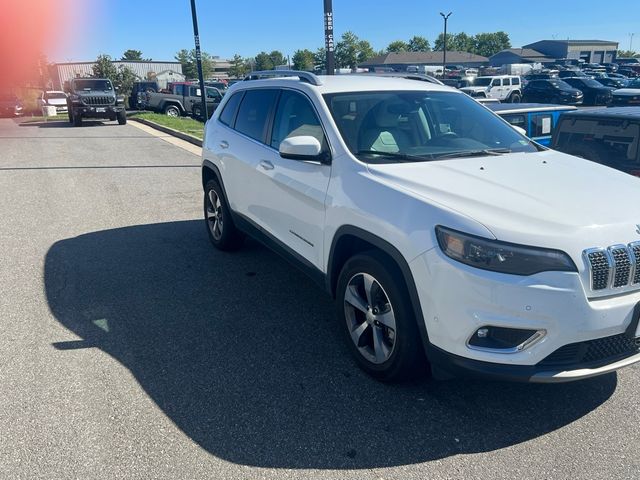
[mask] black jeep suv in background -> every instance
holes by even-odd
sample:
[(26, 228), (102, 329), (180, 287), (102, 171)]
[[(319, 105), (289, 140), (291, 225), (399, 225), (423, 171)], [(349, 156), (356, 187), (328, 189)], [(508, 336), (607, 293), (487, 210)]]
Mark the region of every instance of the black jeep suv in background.
[(69, 94), (67, 99), (69, 120), (75, 126), (81, 126), (83, 118), (117, 120), (120, 125), (126, 124), (126, 113), (124, 101), (124, 97), (117, 96), (110, 79), (84, 78), (77, 78), (69, 81), (65, 86), (65, 91)]

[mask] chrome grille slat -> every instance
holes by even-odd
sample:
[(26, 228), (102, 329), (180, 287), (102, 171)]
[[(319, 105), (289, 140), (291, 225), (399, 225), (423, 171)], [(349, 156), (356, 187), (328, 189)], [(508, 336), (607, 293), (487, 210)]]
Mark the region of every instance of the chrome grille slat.
[(623, 287), (629, 284), (632, 263), (631, 262), (631, 257), (630, 253), (625, 245), (615, 245), (608, 248), (613, 263), (612, 286), (614, 288), (618, 288)]
[(602, 291), (610, 288), (615, 289), (620, 289), (631, 286), (640, 286), (640, 242), (635, 242), (628, 245), (613, 245), (607, 248), (593, 248), (585, 250), (583, 253), (589, 272), (590, 287), (592, 291)]

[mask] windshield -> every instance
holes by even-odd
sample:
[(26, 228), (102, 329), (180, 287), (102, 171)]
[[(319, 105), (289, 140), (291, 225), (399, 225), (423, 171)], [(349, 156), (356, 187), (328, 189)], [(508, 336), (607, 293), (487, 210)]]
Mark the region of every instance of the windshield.
[(640, 79), (636, 79), (629, 82), (627, 86), (630, 88), (640, 88)]
[(492, 78), (488, 77), (477, 77), (473, 83), (473, 86), (487, 86), (491, 84)]
[(589, 87), (598, 88), (603, 87), (600, 83), (595, 80), (591, 78), (581, 78), (579, 81), (581, 84)]
[(48, 92), (46, 93), (45, 94), (45, 98), (48, 99), (66, 99), (66, 95), (62, 92)]
[(517, 132), (504, 121), (467, 95), (451, 92), (407, 91), (382, 91), (327, 94), (324, 98), (344, 140), (350, 150), (357, 158), (369, 163), (384, 163), (402, 161), (421, 161), (477, 155), (491, 155), (512, 152), (534, 152), (538, 150), (528, 139)]
[(75, 86), (76, 90), (81, 90), (92, 91), (90, 90), (99, 91), (109, 91), (113, 90), (112, 83), (108, 80), (102, 80), (88, 79), (86, 80), (75, 80)]
[(562, 80), (556, 79), (550, 79), (549, 82), (552, 85), (557, 88), (566, 89), (573, 89), (573, 87), (566, 82)]

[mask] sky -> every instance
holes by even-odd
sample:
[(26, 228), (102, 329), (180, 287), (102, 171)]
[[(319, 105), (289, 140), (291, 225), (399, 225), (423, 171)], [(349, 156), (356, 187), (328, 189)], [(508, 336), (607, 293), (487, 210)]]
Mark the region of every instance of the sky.
[[(629, 49), (631, 32), (636, 34), (633, 39), (634, 49), (640, 51), (640, 0), (624, 0), (613, 5), (599, 0), (536, 0), (532, 2), (459, 0), (333, 0), (335, 37), (349, 30), (369, 41), (376, 50), (383, 49), (392, 41), (400, 39), (407, 40), (414, 35), (426, 36), (432, 44), (444, 25), (438, 12), (453, 12), (449, 20), (448, 31), (454, 33), (464, 31), (469, 34), (502, 30), (508, 33), (515, 48), (541, 39), (589, 39), (612, 40), (620, 43), (620, 49)], [(82, 0), (82, 28), (75, 27), (71, 36), (46, 52), (51, 61), (91, 61), (102, 52), (118, 59), (126, 49), (142, 50), (144, 56), (157, 60), (172, 60), (177, 50), (194, 47), (190, 0)], [(323, 0), (197, 0), (201, 44), (204, 51), (223, 58), (230, 58), (237, 53), (244, 57), (254, 56), (261, 51), (281, 50), (285, 55), (292, 55), (295, 50), (305, 48), (315, 51), (324, 44)]]

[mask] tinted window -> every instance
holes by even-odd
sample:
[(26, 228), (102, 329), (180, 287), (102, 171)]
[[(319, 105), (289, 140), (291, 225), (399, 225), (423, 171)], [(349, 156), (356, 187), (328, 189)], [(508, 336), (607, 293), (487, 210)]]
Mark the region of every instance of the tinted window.
[(222, 123), (229, 126), (233, 126), (233, 122), (241, 100), (244, 92), (239, 92), (232, 95), (229, 99), (225, 105), (223, 110), (219, 118)]
[(518, 76), (517, 78), (513, 78), (512, 80), (512, 84), (515, 85), (520, 85), (520, 79)]
[(491, 82), (491, 86), (501, 86), (501, 80), (499, 79), (495, 79)]
[(108, 91), (113, 90), (112, 83), (108, 80), (100, 80), (89, 79), (85, 80), (75, 80), (75, 86), (76, 90), (95, 90)]
[(266, 90), (259, 89), (246, 92), (239, 109), (235, 125), (235, 129), (244, 134), (258, 141), (263, 141), (267, 123), (268, 117), (278, 92), (277, 90)]
[(217, 90), (213, 88), (206, 88), (206, 94), (207, 98), (212, 99), (220, 99), (221, 97), (221, 95), (218, 90)]
[(176, 95), (184, 95), (185, 91), (185, 85), (175, 85), (174, 87), (174, 91)]
[(505, 79), (503, 79), (503, 85), (506, 86), (510, 86), (511, 84), (511, 79), (507, 78)]
[(323, 131), (320, 123), (312, 106), (307, 98), (300, 94), (295, 92), (284, 90), (280, 98), (277, 107), (270, 144), (273, 148), (278, 149), (282, 140), (292, 137), (303, 136), (311, 136), (315, 137), (326, 151), (326, 143)]
[(525, 115), (517, 114), (507, 114), (509, 115), (504, 115), (502, 116), (506, 121), (512, 125), (517, 126), (526, 130), (527, 130), (526, 120), (526, 116)]

